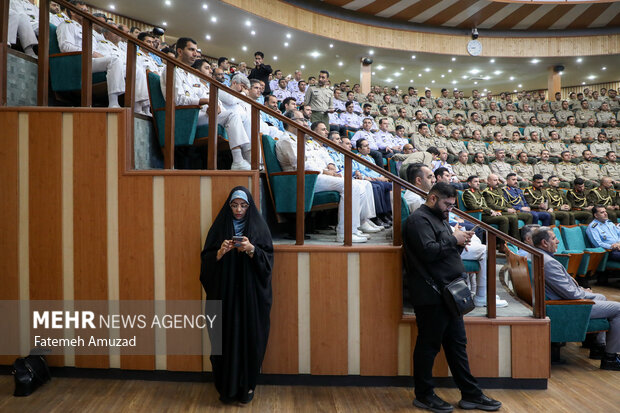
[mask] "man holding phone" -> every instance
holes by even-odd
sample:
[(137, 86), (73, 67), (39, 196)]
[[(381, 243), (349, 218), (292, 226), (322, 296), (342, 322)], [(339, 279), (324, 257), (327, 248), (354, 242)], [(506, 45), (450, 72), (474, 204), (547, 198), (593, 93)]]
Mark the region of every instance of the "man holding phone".
[(256, 79), (262, 81), (265, 85), (265, 89), (263, 92), (263, 96), (267, 96), (271, 94), (271, 89), (269, 83), (269, 76), (272, 72), (271, 66), (264, 64), (264, 53), (260, 51), (256, 51), (254, 56), (255, 60), (255, 68), (252, 69), (247, 79)]

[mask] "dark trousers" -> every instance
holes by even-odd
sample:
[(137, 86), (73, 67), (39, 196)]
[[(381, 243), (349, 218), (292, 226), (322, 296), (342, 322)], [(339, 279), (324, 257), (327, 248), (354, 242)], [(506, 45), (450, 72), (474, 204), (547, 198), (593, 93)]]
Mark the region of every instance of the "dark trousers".
[(608, 254), (608, 260), (615, 261), (620, 261), (620, 251), (614, 250), (615, 251), (610, 251)]
[(593, 220), (593, 216), (591, 212), (586, 210), (580, 210), (582, 211), (574, 210), (570, 212), (573, 214), (575, 220), (579, 220), (581, 224), (588, 224)]
[(418, 333), (414, 354), (414, 376), (415, 394), (417, 398), (423, 398), (434, 392), (434, 382), (432, 376), (432, 371), (435, 358), (443, 345), (448, 364), (454, 380), (462, 393), (463, 398), (475, 398), (483, 394), (477, 382), (470, 371), (466, 349), (467, 341), (463, 318), (450, 316), (444, 304), (434, 305), (414, 306)]
[(550, 226), (551, 224), (552, 219), (552, 215), (547, 212), (543, 211), (530, 211), (531, 214), (533, 219), (532, 222), (536, 224), (540, 220), (543, 226)]
[(371, 181), (373, 192), (374, 197), (375, 211), (377, 215), (390, 214), (392, 211), (390, 194), (392, 190), (392, 184), (388, 182), (378, 181)]
[(494, 224), (498, 226), (499, 231), (512, 236), (516, 235), (518, 232), (518, 223), (515, 215), (514, 217), (514, 222), (515, 222), (514, 226), (517, 227), (517, 232), (510, 233), (510, 221), (509, 217), (503, 215), (499, 216), (483, 215), (482, 217), (482, 221), (488, 224)]
[(339, 132), (340, 136), (343, 137), (348, 137), (346, 131), (347, 133), (347, 129), (346, 127), (342, 125), (337, 125), (331, 124), (329, 125), (330, 131), (335, 131)]
[[(575, 219), (574, 215), (570, 212), (566, 211), (561, 211), (557, 210), (559, 211), (554, 211), (555, 220), (559, 220), (560, 221), (560, 225), (574, 225), (575, 223)], [(555, 222), (551, 223), (555, 225)]]

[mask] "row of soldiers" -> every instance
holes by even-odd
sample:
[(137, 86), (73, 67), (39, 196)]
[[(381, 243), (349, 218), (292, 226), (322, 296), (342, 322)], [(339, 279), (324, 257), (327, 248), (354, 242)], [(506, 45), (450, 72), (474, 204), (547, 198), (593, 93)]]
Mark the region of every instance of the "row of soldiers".
[(560, 179), (556, 176), (551, 176), (548, 180), (549, 188), (543, 188), (544, 180), (541, 174), (534, 175), (531, 187), (522, 189), (517, 186), (516, 174), (512, 173), (507, 176), (506, 185), (501, 187), (498, 176), (494, 174), (488, 175), (486, 188), (481, 190), (478, 176), (470, 176), (467, 180), (469, 187), (463, 194), (463, 203), (466, 210), (471, 211), (482, 211), (482, 222), (497, 225), (499, 230), (515, 238), (519, 238), (519, 230), (518, 223), (521, 219), (526, 225), (540, 221), (545, 225), (555, 225), (557, 219), (561, 225), (574, 225), (576, 221), (587, 224), (593, 220), (592, 210), (593, 206), (604, 206), (607, 210), (610, 220), (615, 223), (620, 215), (619, 206), (620, 200), (609, 177), (602, 177), (600, 186), (591, 190), (586, 190), (584, 180), (580, 178), (575, 179), (573, 183), (573, 189), (566, 191), (559, 187)]

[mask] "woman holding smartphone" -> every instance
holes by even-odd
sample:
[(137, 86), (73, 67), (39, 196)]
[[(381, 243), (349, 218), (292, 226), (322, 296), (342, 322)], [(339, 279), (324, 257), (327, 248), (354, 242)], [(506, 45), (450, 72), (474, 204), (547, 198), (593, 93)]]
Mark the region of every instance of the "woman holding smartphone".
[(200, 280), (209, 300), (222, 300), (222, 354), (210, 356), (215, 385), (220, 395), (220, 400), (225, 403), (239, 402), (248, 404), (252, 399), (267, 345), (270, 323), (269, 315), (272, 301), (271, 276), (273, 261), (273, 249), (271, 236), (268, 226), (257, 209), (251, 195), (245, 187), (239, 186), (233, 189), (209, 230), (201, 256), (201, 269)]

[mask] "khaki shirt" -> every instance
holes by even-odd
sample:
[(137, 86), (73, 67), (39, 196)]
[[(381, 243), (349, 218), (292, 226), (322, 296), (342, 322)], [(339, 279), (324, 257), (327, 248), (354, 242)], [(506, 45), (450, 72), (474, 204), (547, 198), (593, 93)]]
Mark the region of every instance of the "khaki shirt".
[(549, 140), (545, 145), (546, 148), (549, 152), (551, 156), (555, 156), (559, 157), (561, 153), (567, 149), (566, 145), (561, 141), (559, 140)]
[(570, 110), (559, 110), (555, 112), (555, 116), (560, 123), (566, 123), (567, 120), (569, 116), (574, 116), (574, 112)]
[(534, 174), (534, 169), (533, 165), (529, 164), (525, 163), (527, 164), (518, 163), (512, 167), (513, 171), (520, 177), (524, 180), (529, 181), (531, 181)]
[(573, 143), (568, 146), (568, 149), (571, 153), (573, 157), (582, 157), (583, 151), (588, 150), (588, 148), (586, 144), (582, 143)]
[(456, 163), (452, 165), (454, 173), (456, 174), (457, 178), (461, 181), (466, 181), (469, 176), (476, 175), (476, 174), (473, 168), (468, 164), (463, 164), (460, 162), (456, 162)]
[(524, 136), (531, 136), (531, 132), (538, 132), (538, 135), (541, 141), (544, 141), (549, 139), (549, 135), (545, 136), (542, 128), (538, 126), (528, 125), (530, 126), (525, 127), (524, 132)]
[(577, 170), (576, 174), (578, 178), (579, 177), (589, 180), (596, 180), (600, 179), (601, 175), (601, 171), (599, 166), (597, 163), (584, 161), (577, 166)]
[(530, 141), (525, 144), (525, 150), (530, 157), (540, 157), (542, 150), (546, 149), (544, 144), (542, 142), (538, 141)]
[(453, 101), (451, 100), (453, 99), (440, 97), (440, 98), (437, 99), (436, 102), (442, 101), (443, 103), (443, 107), (447, 109), (452, 109), (453, 107)]
[(467, 149), (470, 154), (474, 154), (479, 152), (484, 154), (488, 154), (488, 151), (487, 146), (483, 141), (473, 140), (469, 140), (467, 144)]
[(555, 174), (560, 180), (572, 183), (576, 177), (577, 171), (577, 165), (570, 162), (561, 162), (555, 165)]
[(483, 128), (480, 124), (473, 122), (467, 122), (465, 126), (464, 136), (466, 137), (470, 137), (474, 134), (472, 133), (476, 130), (479, 130), (482, 135), (483, 129)]
[(580, 134), (580, 128), (573, 126), (568, 125), (560, 129), (560, 137), (565, 140), (571, 140), (573, 139), (575, 135)]
[(333, 94), (332, 90), (327, 87), (310, 86), (307, 90), (304, 101), (305, 104), (311, 107), (313, 112), (319, 112), (323, 113), (328, 111), (334, 109), (333, 98)]
[(602, 176), (608, 176), (614, 180), (615, 181), (620, 181), (620, 165), (616, 162), (609, 162), (601, 166), (601, 172)]
[(450, 138), (446, 140), (446, 147), (449, 153), (458, 156), (459, 152), (463, 151), (467, 152), (467, 147), (466, 147), (464, 142), (456, 139)]
[(598, 157), (602, 158), (606, 156), (607, 152), (612, 150), (609, 142), (599, 142), (597, 141), (590, 144), (590, 150), (592, 153), (594, 157)]
[(395, 125), (393, 117), (380, 115), (380, 116), (375, 117), (375, 121), (378, 126), (381, 119), (387, 119), (388, 125), (387, 130), (391, 132), (394, 132), (395, 130)]
[(538, 112), (536, 116), (537, 119), (540, 124), (548, 124), (551, 118), (554, 117), (552, 112)]
[(512, 135), (515, 131), (520, 133), (519, 127), (518, 127), (514, 125), (505, 125), (501, 130), (503, 137), (508, 139), (512, 137)]
[(490, 167), (491, 171), (497, 175), (500, 179), (500, 181), (505, 182), (506, 178), (507, 175), (513, 171), (511, 167), (507, 162), (503, 161), (496, 160), (492, 162), (491, 161)]
[(581, 130), (582, 138), (584, 139), (588, 139), (594, 141), (596, 140), (601, 130), (601, 128), (595, 127), (586, 127)]
[(603, 123), (605, 124), (609, 123), (609, 120), (613, 118), (614, 114), (610, 111), (606, 111), (601, 111), (596, 114), (596, 117), (599, 123)]
[(493, 141), (488, 146), (488, 152), (491, 156), (495, 156), (495, 151), (500, 149), (506, 151), (507, 149), (507, 144), (503, 142)]
[(555, 165), (549, 162), (547, 162), (539, 161), (539, 162), (535, 164), (533, 168), (534, 174), (538, 174), (542, 175), (544, 180), (546, 181), (552, 175), (554, 175), (555, 169)]
[(415, 148), (419, 151), (425, 151), (430, 147), (435, 145), (435, 141), (433, 137), (431, 136), (425, 137), (418, 133), (416, 133), (413, 137), (413, 144)]
[(472, 175), (474, 175), (478, 176), (481, 181), (486, 180), (491, 173), (492, 173), (491, 170), (488, 165), (484, 164), (480, 164), (475, 162), (471, 165), (473, 173)]
[(560, 111), (562, 106), (562, 100), (559, 101), (555, 100), (557, 101), (553, 101), (549, 102), (551, 110), (554, 112)]
[(405, 128), (405, 135), (409, 135), (415, 132), (414, 131), (412, 127), (410, 122), (407, 119), (398, 117), (394, 122), (395, 126), (395, 127), (401, 125)]
[(585, 110), (583, 109), (579, 109), (575, 111), (575, 122), (578, 123), (587, 123), (588, 119), (592, 118), (596, 119), (595, 112), (589, 109)]

